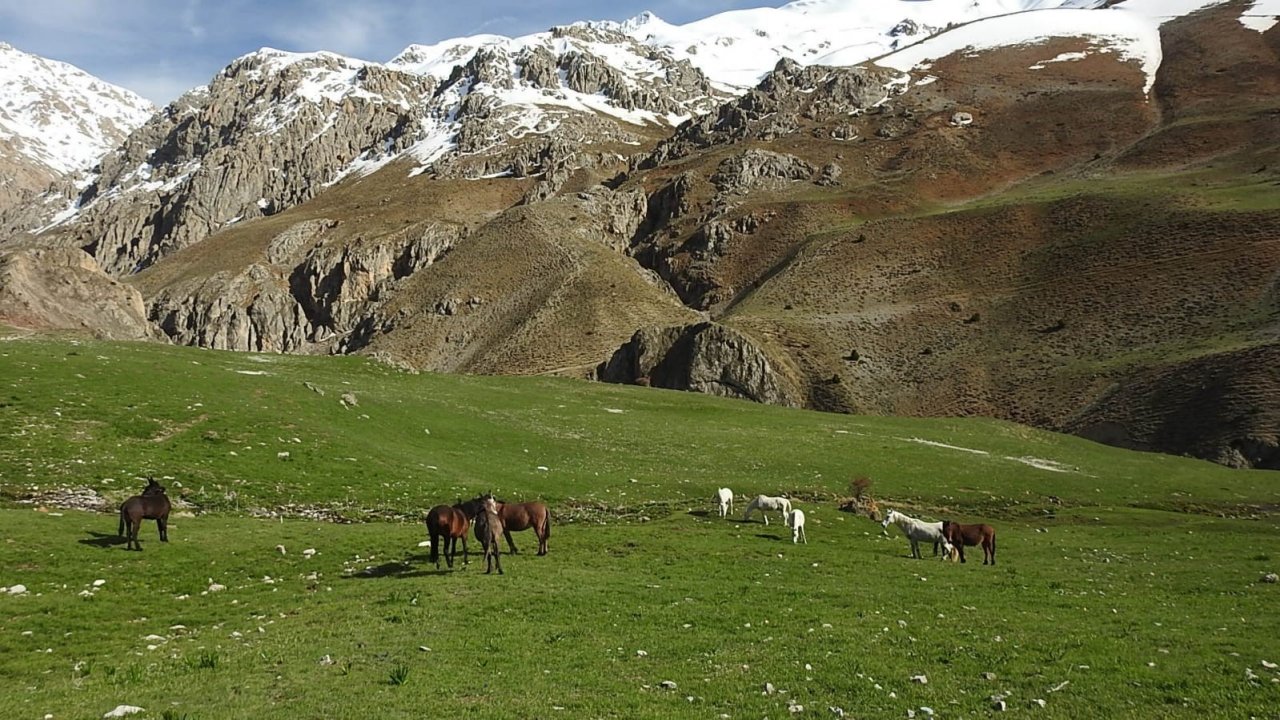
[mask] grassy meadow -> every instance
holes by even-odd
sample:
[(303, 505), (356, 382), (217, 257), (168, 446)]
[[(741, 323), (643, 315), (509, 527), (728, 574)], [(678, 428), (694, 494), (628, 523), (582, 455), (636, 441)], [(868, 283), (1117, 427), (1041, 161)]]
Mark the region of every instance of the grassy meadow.
[[(1235, 471), (1188, 459), (1128, 452), (1002, 422), (854, 417), (767, 407), (682, 393), (553, 379), (418, 375), (358, 358), (258, 355), (11, 334), (0, 336), (0, 586), (25, 585), (25, 594), (0, 594), (0, 718), (98, 718), (122, 703), (146, 708), (134, 718), (657, 717), (985, 717), (1002, 713), (1038, 717), (1276, 717), (1280, 702), (1280, 585), (1259, 583), (1263, 573), (1280, 571), (1280, 484), (1275, 473)], [(535, 557), (532, 533), (516, 534), (522, 554), (502, 556), (505, 575), (484, 575), (482, 561), (448, 571), (429, 564), (421, 517), (430, 506), (489, 491), (508, 499), (543, 498), (556, 513), (548, 557)], [(998, 526), (998, 566), (984, 567), (976, 547), (965, 565), (914, 559), (899, 532), (835, 508), (854, 477), (868, 476), (879, 504), (931, 519), (984, 520)], [(118, 505), (152, 474), (183, 505), (162, 545), (152, 521), (143, 526), (141, 553), (124, 551), (113, 514), (64, 508), (69, 489)], [(808, 515), (809, 544), (795, 545), (778, 519), (741, 521), (747, 495), (787, 492)], [(709, 499), (723, 485), (740, 497), (736, 517), (719, 519)]]

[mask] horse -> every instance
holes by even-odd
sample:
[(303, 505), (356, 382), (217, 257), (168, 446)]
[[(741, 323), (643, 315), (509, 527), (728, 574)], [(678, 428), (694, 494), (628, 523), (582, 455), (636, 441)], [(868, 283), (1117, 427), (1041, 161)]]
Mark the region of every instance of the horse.
[[(138, 536), (143, 519), (156, 519), (158, 527), (160, 540), (168, 543), (167, 526), (168, 519), (171, 509), (171, 504), (165, 493), (166, 489), (149, 476), (147, 485), (140, 495), (131, 496), (121, 504), (118, 535), (127, 537), (126, 550), (131, 549), (142, 550)], [(128, 532), (126, 536), (126, 525)]]
[(754, 510), (759, 509), (764, 519), (764, 524), (769, 525), (767, 511), (773, 510), (781, 513), (785, 524), (787, 514), (791, 512), (791, 504), (789, 498), (761, 495), (757, 495), (748, 505), (742, 522), (747, 522)]
[(950, 521), (943, 521), (943, 531), (945, 539), (958, 551), (960, 563), (966, 562), (965, 558), (964, 547), (979, 545), (983, 548), (984, 557), (983, 564), (995, 565), (996, 544), (995, 539), (995, 530), (992, 526), (985, 524), (979, 524), (965, 525)]
[[(495, 501), (497, 512), (502, 523), (503, 534), (511, 554), (519, 554), (510, 532), (533, 529), (538, 542), (537, 556), (545, 556), (548, 552), (548, 541), (551, 530), (551, 515), (546, 505), (541, 502), (508, 503), (500, 501)], [(483, 507), (484, 495), (461, 504), (463, 508), (471, 517), (478, 517)]]
[(720, 488), (717, 492), (717, 500), (720, 518), (724, 518), (733, 512), (733, 500), (734, 498), (732, 490), (728, 488)]
[(504, 527), (498, 511), (497, 504), (492, 496), (482, 496), (481, 501), (481, 509), (476, 517), (475, 528), (476, 537), (481, 543), (486, 563), (486, 574), (490, 574), (495, 564), (499, 574), (504, 574), (500, 562), (499, 537), (504, 533)]
[(464, 565), (469, 564), (469, 554), (467, 546), (467, 534), (470, 527), (470, 519), (460, 506), (439, 505), (431, 508), (425, 519), (431, 545), (431, 549), (429, 561), (434, 563), (438, 570), (440, 566), (439, 559), (441, 546), (443, 543), (445, 559), (449, 568), (452, 569), (456, 555), (457, 541), (461, 539), (464, 552)]
[(804, 538), (804, 543), (807, 544), (807, 535), (805, 531), (805, 515), (802, 510), (796, 509), (788, 513), (785, 520), (786, 524), (793, 529), (793, 544), (797, 543), (800, 538)]
[(920, 560), (919, 541), (934, 542), (934, 553), (936, 557), (940, 545), (946, 542), (942, 522), (923, 522), (894, 510), (889, 510), (881, 526), (887, 528), (890, 523), (897, 525), (911, 543), (912, 557)]

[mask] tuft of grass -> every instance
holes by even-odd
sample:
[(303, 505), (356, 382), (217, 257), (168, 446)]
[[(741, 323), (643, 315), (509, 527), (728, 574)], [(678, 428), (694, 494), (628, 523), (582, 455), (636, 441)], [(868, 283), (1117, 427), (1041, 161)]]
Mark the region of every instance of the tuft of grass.
[(389, 683), (394, 686), (401, 686), (407, 683), (410, 672), (410, 667), (401, 663), (397, 663), (392, 669), (389, 674)]
[(210, 670), (217, 669), (219, 662), (219, 653), (215, 650), (207, 649), (202, 649), (195, 657), (187, 659), (189, 666), (197, 670)]

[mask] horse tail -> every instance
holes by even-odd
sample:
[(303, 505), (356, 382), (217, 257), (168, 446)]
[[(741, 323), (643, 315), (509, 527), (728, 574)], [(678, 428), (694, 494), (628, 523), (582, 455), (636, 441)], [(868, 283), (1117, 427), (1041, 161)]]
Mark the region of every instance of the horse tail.
[(545, 511), (543, 534), (544, 539), (548, 539), (551, 533), (552, 517), (549, 507)]
[(431, 521), (433, 517), (429, 514), (425, 522), (428, 532), (430, 545), (429, 562), (434, 563), (438, 563), (439, 555), (439, 544), (437, 536), (437, 530)]
[(119, 520), (118, 533), (119, 536), (125, 536), (126, 513), (123, 506), (120, 511), (120, 516)]

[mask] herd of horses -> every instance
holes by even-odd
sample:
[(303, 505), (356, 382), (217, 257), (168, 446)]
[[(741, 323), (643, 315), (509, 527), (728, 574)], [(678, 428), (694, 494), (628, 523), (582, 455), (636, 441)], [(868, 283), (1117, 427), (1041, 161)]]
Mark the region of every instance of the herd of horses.
[[(472, 529), (482, 548), (488, 575), (495, 568), (502, 575), (499, 538), (505, 538), (510, 554), (518, 554), (511, 533), (532, 529), (538, 541), (537, 555), (546, 556), (551, 529), (551, 514), (543, 502), (506, 503), (486, 494), (450, 505), (441, 504), (431, 508), (425, 519), (431, 549), (429, 559), (439, 570), (441, 554), (451, 570), (454, 565), (458, 540), (462, 542), (465, 565), (470, 563), (466, 537)], [(944, 558), (966, 562), (964, 547), (982, 547), (984, 565), (995, 565), (996, 546), (994, 528), (986, 524), (962, 524), (951, 521), (926, 522), (889, 509), (881, 526), (896, 525), (909, 541), (913, 558), (921, 558), (919, 543), (932, 542), (935, 557), (942, 548)], [(141, 551), (138, 535), (143, 519), (156, 519), (161, 542), (168, 542), (167, 525), (171, 507), (165, 488), (149, 477), (148, 483), (141, 493), (125, 500), (120, 506), (118, 535), (126, 537), (126, 548)], [(769, 522), (769, 512), (780, 512), (784, 523), (793, 530), (793, 543), (806, 540), (804, 511), (793, 508), (788, 497), (761, 495), (751, 498), (742, 521), (749, 521), (753, 512), (760, 511), (765, 525)], [(715, 498), (721, 519), (732, 513), (734, 496), (730, 488), (719, 488)], [(876, 510), (868, 512), (874, 518)]]
[(442, 553), (449, 568), (453, 568), (458, 540), (463, 542), (464, 564), (469, 564), (469, 553), (467, 547), (467, 534), (473, 524), (475, 537), (480, 541), (486, 561), (486, 575), (495, 568), (503, 575), (499, 555), (499, 536), (505, 538), (510, 554), (518, 554), (511, 533), (533, 528), (538, 544), (537, 556), (547, 555), (551, 526), (551, 514), (543, 502), (508, 503), (496, 500), (490, 493), (451, 505), (438, 505), (430, 509), (425, 520), (431, 548), (429, 560), (439, 569)]
[[(964, 547), (981, 546), (984, 555), (983, 564), (994, 565), (996, 552), (995, 529), (987, 524), (963, 524), (952, 521), (926, 522), (913, 518), (895, 510), (888, 510), (881, 525), (886, 529), (891, 524), (896, 525), (910, 542), (912, 558), (921, 559), (919, 542), (932, 542), (935, 557), (942, 548), (944, 559), (957, 560), (962, 563), (966, 562)], [(793, 544), (803, 538), (807, 544), (807, 537), (804, 530), (805, 518), (802, 510), (793, 509), (789, 497), (757, 495), (748, 503), (742, 522), (748, 522), (753, 512), (759, 510), (766, 526), (769, 521), (768, 511), (780, 512), (785, 524), (793, 530)], [(734, 494), (730, 488), (719, 488), (714, 499), (722, 519), (733, 513)], [(867, 513), (874, 519), (877, 511), (874, 505)]]

